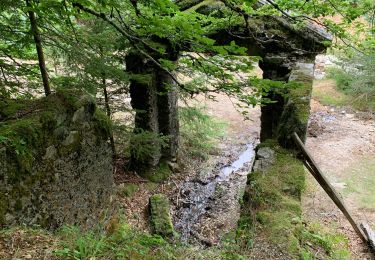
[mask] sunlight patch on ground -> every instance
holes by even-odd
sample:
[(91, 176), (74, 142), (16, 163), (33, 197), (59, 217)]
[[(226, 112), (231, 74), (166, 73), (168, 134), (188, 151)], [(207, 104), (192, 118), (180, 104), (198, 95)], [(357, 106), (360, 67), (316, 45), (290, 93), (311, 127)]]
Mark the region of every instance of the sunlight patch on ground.
[(312, 95), (314, 99), (318, 100), (318, 101), (324, 105), (343, 106), (347, 105), (349, 101), (349, 98), (344, 94), (338, 91), (337, 90), (335, 81), (330, 79), (330, 80), (325, 79), (323, 80), (318, 80), (314, 81), (314, 86)]
[(357, 201), (360, 207), (367, 209), (373, 209), (375, 204), (375, 159), (373, 156), (369, 156), (359, 161), (358, 161), (356, 165), (351, 167), (352, 168), (347, 169), (346, 180), (347, 186), (344, 190), (344, 195), (347, 196), (353, 197), (353, 199)]

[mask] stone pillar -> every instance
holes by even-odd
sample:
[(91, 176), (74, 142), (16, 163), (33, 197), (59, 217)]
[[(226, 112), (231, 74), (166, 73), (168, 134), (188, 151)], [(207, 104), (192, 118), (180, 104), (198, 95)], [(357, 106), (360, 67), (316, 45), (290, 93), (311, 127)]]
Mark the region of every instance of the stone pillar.
[(178, 106), (177, 102), (178, 100), (178, 94), (176, 89), (177, 87), (175, 83), (171, 77), (167, 73), (163, 71), (159, 71), (158, 76), (158, 100), (159, 130), (161, 134), (168, 137), (167, 145), (161, 149), (163, 159), (169, 161), (174, 161), (176, 160), (179, 144), (179, 129)]
[(310, 115), (310, 104), (312, 88), (314, 76), (314, 63), (297, 62), (292, 70), (289, 78), (289, 82), (295, 82), (300, 83), (298, 87), (289, 90), (281, 116), (277, 130), (277, 137), (278, 141), (283, 147), (290, 148), (294, 148), (295, 146), (292, 136), (293, 132), (296, 132), (300, 137), (303, 142), (305, 142), (306, 138), (309, 117)]
[[(178, 103), (177, 105), (178, 96), (175, 83), (170, 75), (156, 66), (151, 62), (136, 54), (129, 54), (126, 58), (127, 71), (136, 74), (148, 76), (145, 81), (140, 81), (132, 80), (130, 87), (131, 105), (136, 112), (135, 121), (135, 133), (145, 131), (149, 132), (155, 136), (155, 140), (152, 145), (154, 148), (148, 157), (141, 160), (132, 155), (131, 161), (133, 168), (141, 175), (148, 177), (159, 165), (161, 161), (175, 161), (177, 157), (179, 138)], [(166, 145), (162, 146), (160, 142), (156, 139), (158, 135), (168, 136)]]
[[(277, 130), (279, 122), (280, 117), (283, 110), (284, 104), (284, 97), (279, 93), (275, 91), (271, 90), (264, 98), (274, 102), (266, 104), (261, 107), (261, 131), (260, 136), (261, 142), (265, 141), (265, 140), (274, 138), (277, 134)], [(291, 69), (290, 70), (290, 65), (288, 62), (288, 58), (284, 56), (265, 56), (259, 65), (263, 72), (263, 78), (272, 80), (281, 81), (287, 81), (289, 77)]]
[[(150, 133), (150, 137), (154, 136), (155, 140), (146, 140), (153, 142), (151, 146), (155, 149), (150, 150), (148, 156), (144, 158), (139, 158), (136, 151), (131, 151), (132, 155), (131, 162), (132, 166), (140, 175), (144, 175), (147, 170), (158, 165), (161, 155), (159, 142), (155, 139), (159, 133), (158, 110), (157, 104), (158, 102), (156, 74), (153, 64), (152, 64), (141, 56), (137, 54), (129, 54), (126, 58), (126, 68), (128, 72), (135, 74), (142, 75), (143, 79), (131, 80), (130, 87), (131, 104), (136, 113), (135, 118), (135, 133), (148, 132)], [(143, 144), (138, 144), (135, 146), (142, 145)]]

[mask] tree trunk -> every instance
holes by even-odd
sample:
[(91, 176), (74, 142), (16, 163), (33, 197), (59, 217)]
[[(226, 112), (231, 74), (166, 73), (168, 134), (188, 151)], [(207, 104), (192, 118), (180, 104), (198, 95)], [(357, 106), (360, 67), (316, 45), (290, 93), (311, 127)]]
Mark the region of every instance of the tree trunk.
[[(33, 35), (36, 48), (38, 57), (40, 71), (42, 77), (45, 94), (47, 96), (51, 93), (47, 71), (45, 61), (43, 50), (40, 35), (38, 29), (36, 17), (34, 12), (32, 11), (28, 11), (31, 26), (31, 30)], [(30, 0), (26, 0), (26, 3), (27, 7), (31, 8), (32, 6)]]

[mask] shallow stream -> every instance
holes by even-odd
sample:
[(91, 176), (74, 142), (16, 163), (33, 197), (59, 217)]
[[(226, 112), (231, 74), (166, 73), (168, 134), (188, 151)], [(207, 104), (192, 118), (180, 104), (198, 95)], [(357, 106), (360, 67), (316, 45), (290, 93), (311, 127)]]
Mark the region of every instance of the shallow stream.
[(247, 175), (251, 170), (255, 157), (255, 151), (256, 141), (239, 147), (234, 153), (238, 154), (235, 161), (222, 158), (229, 163), (222, 167), (222, 161), (216, 164), (213, 170), (206, 174), (198, 174), (194, 179), (185, 182), (180, 189), (179, 199), (174, 215), (175, 228), (181, 235), (182, 242), (188, 242), (197, 241), (202, 244), (211, 245), (219, 242), (221, 235), (230, 229), (235, 227), (239, 217), (240, 204), (239, 202), (243, 195), (244, 189), (246, 185)]

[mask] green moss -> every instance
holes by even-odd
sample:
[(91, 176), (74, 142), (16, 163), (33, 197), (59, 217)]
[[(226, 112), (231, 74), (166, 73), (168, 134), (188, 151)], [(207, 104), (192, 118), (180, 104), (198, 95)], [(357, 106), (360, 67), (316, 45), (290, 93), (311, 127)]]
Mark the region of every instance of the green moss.
[(96, 123), (95, 128), (96, 126), (97, 131), (103, 135), (104, 136), (109, 137), (112, 133), (112, 125), (111, 121), (105, 113), (99, 109), (96, 109), (93, 115), (93, 119)]
[[(254, 227), (261, 224), (262, 230), (269, 239), (269, 242), (279, 246), (284, 251), (288, 253), (293, 258), (298, 258), (300, 254), (301, 249), (297, 235), (301, 225), (301, 221), (295, 221), (301, 219), (301, 195), (304, 188), (305, 178), (305, 173), (303, 165), (290, 150), (287, 150), (275, 145), (275, 141), (270, 140), (269, 143), (275, 151), (276, 158), (275, 163), (268, 168), (265, 172), (254, 172), (248, 176), (247, 204), (246, 202), (240, 219), (251, 219), (251, 215), (255, 215), (256, 223), (249, 222), (246, 228), (248, 233), (258, 229)], [(244, 234), (245, 230), (238, 233)], [(257, 236), (253, 232), (252, 236)]]
[(301, 79), (302, 84), (298, 84), (298, 86), (289, 90), (289, 94), (286, 96), (284, 109), (281, 115), (277, 132), (277, 137), (278, 141), (282, 146), (290, 148), (294, 147), (294, 142), (292, 138), (293, 131), (297, 133), (303, 141), (305, 140), (309, 117), (310, 115), (310, 100), (312, 89), (312, 82), (311, 78), (303, 75), (298, 77), (299, 83)]
[(149, 171), (151, 171), (150, 174), (145, 175), (150, 181), (158, 183), (165, 181), (170, 176), (172, 172), (167, 162), (163, 161), (162, 161), (158, 167), (157, 169), (153, 169)]
[(169, 237), (173, 236), (174, 232), (174, 230), (170, 214), (170, 210), (169, 201), (167, 197), (165, 195), (161, 194), (156, 194), (150, 197), (150, 203), (151, 225), (155, 234), (161, 235), (165, 237)]

